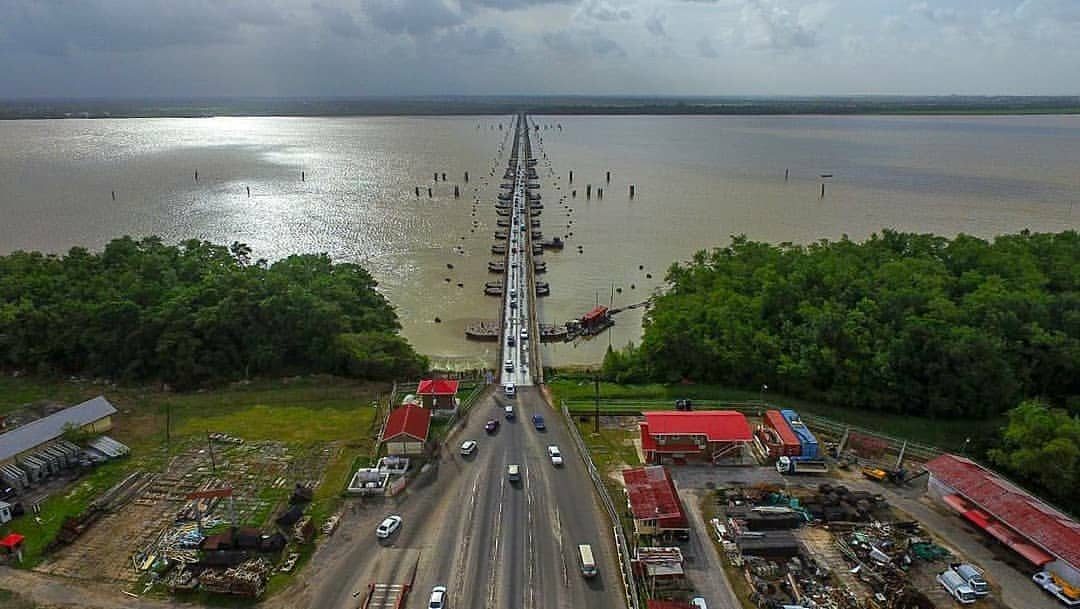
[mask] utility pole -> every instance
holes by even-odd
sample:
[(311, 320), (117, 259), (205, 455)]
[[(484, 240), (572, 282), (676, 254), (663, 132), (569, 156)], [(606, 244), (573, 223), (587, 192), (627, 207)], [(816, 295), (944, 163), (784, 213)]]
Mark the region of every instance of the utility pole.
[(171, 409), (170, 402), (166, 401), (165, 409), (166, 409), (165, 433), (166, 437), (166, 454), (168, 455), (170, 451), (171, 443), (170, 433), (171, 421)]
[(594, 375), (595, 399), (594, 422), (594, 433), (599, 434), (600, 426), (599, 428), (600, 405), (600, 383), (598, 375)]
[(212, 472), (216, 474), (216, 461), (215, 457), (213, 444), (212, 440), (210, 436), (210, 432), (206, 430), (209, 451), (209, 455), (211, 460), (212, 466)]
[(764, 398), (763, 400), (764, 393), (768, 388), (767, 384), (762, 384), (759, 393), (759, 403), (761, 403), (764, 407)]

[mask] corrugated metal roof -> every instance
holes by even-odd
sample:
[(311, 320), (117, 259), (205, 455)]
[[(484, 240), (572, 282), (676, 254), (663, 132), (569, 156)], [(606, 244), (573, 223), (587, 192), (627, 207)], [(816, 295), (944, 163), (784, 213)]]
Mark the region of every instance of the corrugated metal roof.
[(92, 399), (31, 422), (0, 435), (0, 462), (40, 445), (60, 437), (68, 427), (81, 427), (116, 413), (116, 408), (101, 395)]
[(987, 469), (968, 459), (946, 453), (926, 463), (925, 467), (937, 479), (973, 503), (980, 509), (1019, 534), (1076, 567), (1080, 567), (1080, 524)]
[(418, 395), (454, 395), (458, 392), (459, 381), (455, 380), (437, 379), (426, 379), (420, 381), (417, 391)]
[(416, 405), (405, 405), (394, 410), (389, 415), (384, 429), (382, 442), (386, 442), (394, 439), (398, 436), (404, 435), (420, 442), (426, 442), (430, 424), (431, 411)]
[(694, 411), (690, 412), (656, 411), (644, 412), (650, 434), (654, 436), (669, 435), (705, 435), (709, 442), (751, 441), (752, 435), (748, 422), (743, 414), (735, 411)]
[(687, 528), (687, 522), (673, 482), (667, 470), (662, 466), (648, 466), (623, 470), (622, 473), (631, 510), (635, 519), (642, 520), (656, 519), (661, 528)]

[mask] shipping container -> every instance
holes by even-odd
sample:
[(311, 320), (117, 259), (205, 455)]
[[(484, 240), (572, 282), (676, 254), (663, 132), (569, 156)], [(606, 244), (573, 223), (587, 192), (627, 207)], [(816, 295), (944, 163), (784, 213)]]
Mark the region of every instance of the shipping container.
[[(801, 445), (798, 438), (792, 430), (790, 426), (778, 410), (767, 410), (763, 418), (763, 424), (775, 432), (775, 436), (778, 438), (779, 442), (776, 446), (776, 452), (775, 457), (784, 456), (797, 456), (801, 454)], [(772, 446), (770, 446), (770, 452), (772, 452)]]
[(797, 458), (805, 460), (814, 460), (819, 459), (819, 447), (817, 439), (801, 420), (795, 410), (785, 409), (780, 411), (783, 417), (788, 423), (795, 434), (798, 437), (801, 448), (800, 454)]

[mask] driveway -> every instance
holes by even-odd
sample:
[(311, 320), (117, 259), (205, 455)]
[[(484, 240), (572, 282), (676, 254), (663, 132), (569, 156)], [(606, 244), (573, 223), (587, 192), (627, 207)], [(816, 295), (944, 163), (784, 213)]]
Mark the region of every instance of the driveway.
[(735, 595), (714, 545), (711, 541), (709, 529), (704, 521), (699, 505), (702, 498), (706, 497), (708, 492), (702, 490), (678, 488), (679, 495), (684, 505), (691, 526), (689, 543), (682, 546), (686, 561), (684, 567), (688, 579), (697, 594), (703, 596), (710, 607), (714, 606), (736, 608), (741, 606)]

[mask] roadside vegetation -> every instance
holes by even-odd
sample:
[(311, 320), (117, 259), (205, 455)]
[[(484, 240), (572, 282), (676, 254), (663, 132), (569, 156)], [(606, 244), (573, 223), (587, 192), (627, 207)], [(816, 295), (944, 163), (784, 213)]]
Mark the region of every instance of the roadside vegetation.
[(672, 265), (667, 277), (669, 291), (656, 299), (647, 316), (641, 346), (609, 354), (604, 363), (605, 377), (620, 381), (697, 382), (756, 389), (762, 384), (786, 394), (859, 409), (915, 416), (983, 418), (1003, 413), (1027, 397), (1038, 397), (1080, 411), (1080, 233), (1006, 235), (989, 242), (962, 235), (952, 240), (934, 236), (886, 231), (861, 243), (844, 240), (804, 246), (767, 244), (736, 237), (730, 246), (696, 254), (690, 263)]
[(415, 377), (427, 368), (427, 361), (397, 334), (399, 324), (393, 308), (376, 289), (376, 281), (359, 265), (333, 262), (327, 255), (294, 255), (271, 264), (264, 260), (250, 260), (250, 248), (238, 242), (228, 247), (195, 240), (168, 246), (155, 236), (140, 240), (124, 237), (111, 241), (100, 254), (74, 247), (64, 257), (21, 251), (0, 257), (0, 368), (42, 375), (77, 375), (126, 382), (163, 382), (182, 389), (226, 381), (291, 374), (328, 373), (373, 380)]

